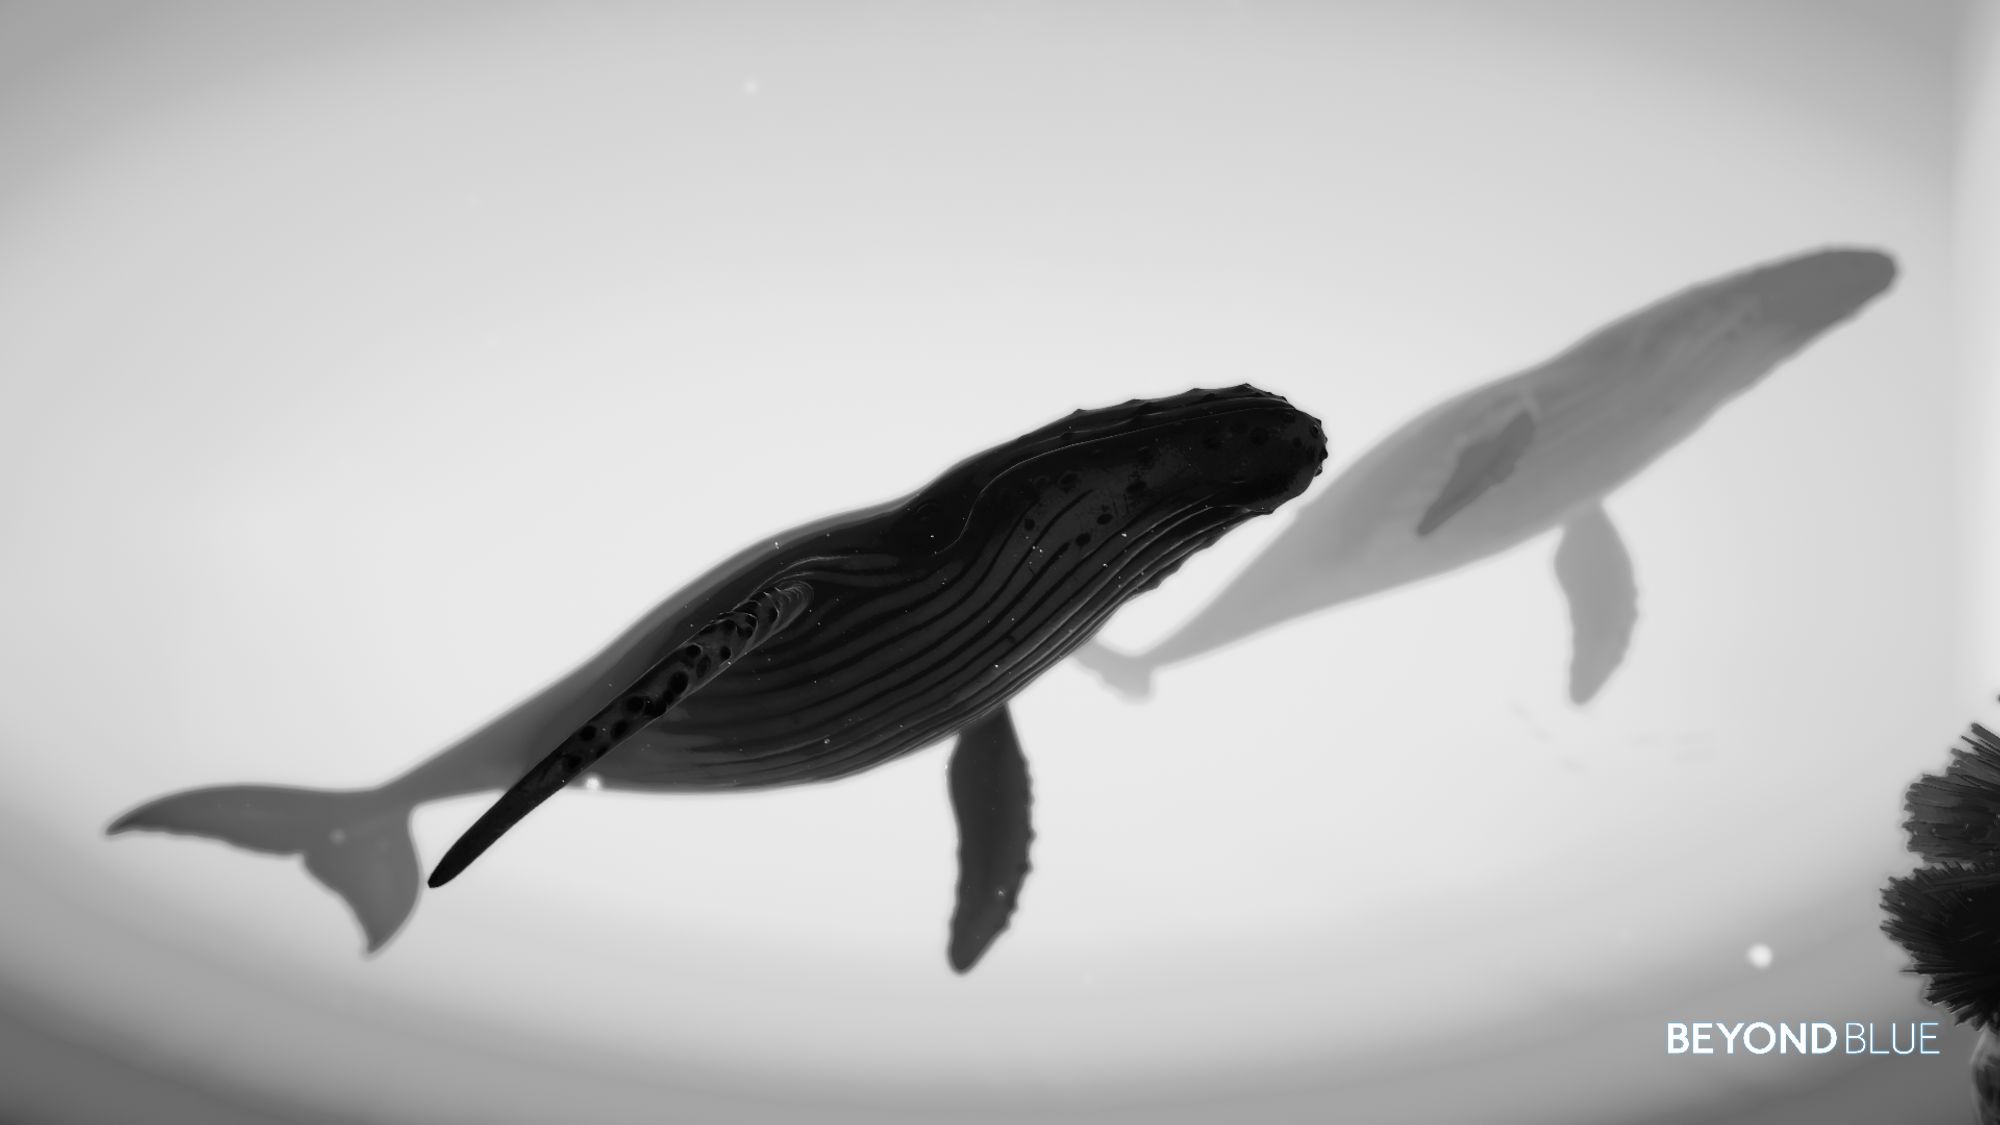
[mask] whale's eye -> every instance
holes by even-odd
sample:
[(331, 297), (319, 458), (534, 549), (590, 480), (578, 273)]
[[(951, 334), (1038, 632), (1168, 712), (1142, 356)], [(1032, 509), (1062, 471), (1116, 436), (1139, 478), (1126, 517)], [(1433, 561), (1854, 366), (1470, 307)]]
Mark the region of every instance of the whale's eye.
[(942, 504), (933, 500), (925, 500), (910, 508), (909, 517), (916, 530), (921, 534), (936, 536), (942, 531), (942, 525), (945, 521), (945, 512)]

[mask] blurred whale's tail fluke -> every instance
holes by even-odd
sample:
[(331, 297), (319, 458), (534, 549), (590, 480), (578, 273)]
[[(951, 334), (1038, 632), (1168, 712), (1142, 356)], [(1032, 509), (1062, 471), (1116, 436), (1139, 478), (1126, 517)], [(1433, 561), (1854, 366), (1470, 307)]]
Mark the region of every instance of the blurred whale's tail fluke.
[(108, 827), (107, 834), (144, 830), (213, 838), (253, 852), (303, 855), (307, 872), (347, 903), (365, 933), (369, 953), (384, 946), (413, 912), (420, 883), (418, 862), (410, 827), (411, 807), (380, 790), (330, 791), (268, 786), (226, 786), (186, 791), (157, 799), (127, 812)]
[(1094, 641), (1079, 648), (1074, 654), (1078, 663), (1101, 676), (1107, 684), (1128, 700), (1141, 700), (1149, 698), (1152, 692), (1152, 678), (1155, 668), (1147, 659), (1118, 652)]

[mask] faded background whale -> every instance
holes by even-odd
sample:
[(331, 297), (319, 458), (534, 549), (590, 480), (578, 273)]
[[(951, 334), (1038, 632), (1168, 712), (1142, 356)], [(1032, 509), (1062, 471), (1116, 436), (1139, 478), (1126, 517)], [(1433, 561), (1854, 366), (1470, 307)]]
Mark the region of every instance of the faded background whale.
[(1363, 453), (1310, 504), (1295, 510), (1283, 531), (1190, 620), (1142, 654), (1125, 654), (1090, 644), (1077, 657), (1128, 695), (1145, 695), (1157, 669), (1244, 640), (1277, 625), (1467, 565), (1555, 530), (1554, 568), (1572, 627), (1569, 697), (1580, 706), (1595, 697), (1623, 659), (1640, 612), (1632, 560), (1604, 506), (1607, 497), (1823, 332), (1857, 313), (1894, 283), (1894, 261), (1879, 251), (1842, 248), (1811, 251), (1697, 284), (1598, 329), (1543, 364), (1457, 394), (1419, 414)]
[[(1978, 270), (1992, 94), (1978, 77), (1992, 13), (1951, 3), (1677, 2), (1096, 5), (7, 5), (0, 14), (0, 670), (0, 903), (0, 1117), (34, 1121), (984, 1120), (1045, 1108), (1059, 1120), (1937, 1121), (1963, 1117), (1963, 1037), (1941, 1059), (1698, 1060), (1665, 1056), (1668, 1019), (1934, 1019), (1877, 923), (1877, 887), (1902, 869), (1899, 800), (2000, 681), (1970, 547), (1993, 522), (1991, 352), (1958, 346), (1959, 269)], [(1014, 717), (1035, 750), (1038, 866), (1007, 939), (969, 979), (936, 966), (952, 872), (941, 754), (814, 790), (709, 800), (566, 793), (522, 827), (537, 843), (365, 961), (342, 906), (284, 862), (196, 841), (100, 838), (110, 816), (161, 791), (280, 774), (306, 786), (360, 786), (449, 741), (597, 647), (643, 607), (755, 536), (868, 501), (1072, 406), (1254, 380), (1325, 420), (1334, 473), (1402, 419), (1691, 281), (1828, 243), (1892, 250), (1897, 287), (1617, 495), (1619, 529), (1644, 571), (1645, 639), (1585, 714), (1561, 698), (1568, 637), (1545, 551), (1532, 547), (1219, 653), (1130, 709), (1079, 668), (1053, 670)], [(1200, 606), (1278, 530), (1249, 527), (1115, 620), (1105, 640), (1142, 650)], [(435, 858), (477, 807), (419, 813), (418, 851)], [(558, 973), (522, 971), (553, 948), (588, 949)]]

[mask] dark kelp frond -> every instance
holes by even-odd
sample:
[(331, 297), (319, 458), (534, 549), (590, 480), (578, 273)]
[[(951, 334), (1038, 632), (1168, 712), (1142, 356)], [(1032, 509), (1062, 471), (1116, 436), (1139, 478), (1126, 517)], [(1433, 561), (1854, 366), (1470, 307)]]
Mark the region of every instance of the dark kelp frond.
[(1929, 979), (1925, 999), (1950, 1011), (1959, 1021), (1982, 1027), (2000, 1026), (2000, 867), (1958, 863), (1918, 869), (1905, 877), (1892, 879), (1882, 893), (1882, 903), (1888, 917), (1882, 930), (1911, 954), (1914, 963), (1908, 969)]
[(1910, 848), (1929, 862), (2000, 863), (2000, 738), (1979, 723), (1972, 723), (1944, 774), (1923, 776), (1909, 788), (1905, 800)]

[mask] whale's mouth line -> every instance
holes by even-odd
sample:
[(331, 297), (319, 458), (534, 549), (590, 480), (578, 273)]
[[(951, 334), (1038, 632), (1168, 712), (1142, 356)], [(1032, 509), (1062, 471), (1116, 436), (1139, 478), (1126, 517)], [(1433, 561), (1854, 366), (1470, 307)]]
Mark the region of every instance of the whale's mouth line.
[[(1052, 457), (1091, 448), (1108, 441), (1140, 440), (1167, 430), (1183, 429), (1203, 423), (1220, 424), (1233, 415), (1285, 408), (1303, 421), (1311, 418), (1275, 397), (1268, 399), (1234, 399), (1201, 404), (1199, 417), (1182, 416), (1148, 420), (1143, 424), (1110, 432), (1074, 437), (1017, 460), (991, 473), (966, 505), (968, 514), (940, 549), (949, 550), (956, 547), (970, 527), (970, 512), (986, 502), (991, 494)], [(1266, 466), (1292, 467), (1282, 444), (1274, 441), (1265, 447)], [(1273, 508), (1255, 504), (1216, 501), (1218, 507), (1240, 508), (1253, 513), (1268, 513)], [(1314, 476), (1324, 467), (1326, 452), (1323, 437), (1318, 444), (1318, 456)], [(1232, 482), (1216, 480), (1218, 487)], [(1306, 455), (1295, 459), (1303, 463)]]
[(1166, 412), (1157, 412), (1109, 421), (1087, 431), (1071, 435), (1076, 442), (1092, 441), (1104, 437), (1140, 436), (1164, 427), (1182, 425), (1249, 411), (1290, 408), (1290, 404), (1276, 395), (1266, 398), (1237, 397), (1173, 408)]
[[(1282, 400), (1274, 397), (1269, 399), (1233, 399), (1198, 405), (1196, 413), (1127, 420), (1138, 424), (1125, 428), (1075, 435), (1072, 441), (1056, 448), (1063, 449), (1107, 439), (1124, 437), (1137, 438), (1171, 427), (1180, 427), (1223, 419), (1231, 415), (1282, 408), (1297, 411)], [(1037, 454), (1028, 461), (1034, 460), (1046, 454)]]

